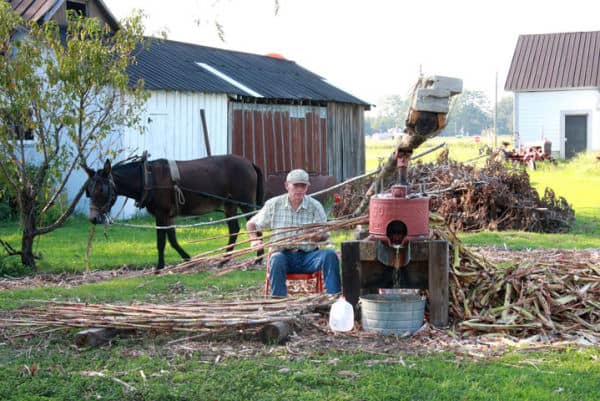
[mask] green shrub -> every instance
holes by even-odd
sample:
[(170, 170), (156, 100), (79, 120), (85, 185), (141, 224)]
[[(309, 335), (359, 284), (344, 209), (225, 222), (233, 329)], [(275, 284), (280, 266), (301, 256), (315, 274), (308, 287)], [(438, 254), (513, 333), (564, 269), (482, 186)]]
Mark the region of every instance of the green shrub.
[(20, 277), (30, 275), (35, 272), (29, 267), (21, 264), (20, 259), (17, 255), (4, 255), (0, 257), (0, 277)]
[[(0, 222), (9, 222), (19, 218), (19, 212), (17, 199), (17, 195), (8, 184), (5, 176), (0, 174)], [(54, 190), (53, 186), (57, 185), (57, 180), (52, 180), (50, 189), (40, 194), (36, 214), (41, 216), (39, 224), (47, 224), (56, 220), (63, 212), (66, 207), (66, 194), (58, 198), (52, 206), (42, 215), (40, 209), (49, 199)], [(38, 166), (28, 165), (26, 168), (28, 177), (36, 177)]]

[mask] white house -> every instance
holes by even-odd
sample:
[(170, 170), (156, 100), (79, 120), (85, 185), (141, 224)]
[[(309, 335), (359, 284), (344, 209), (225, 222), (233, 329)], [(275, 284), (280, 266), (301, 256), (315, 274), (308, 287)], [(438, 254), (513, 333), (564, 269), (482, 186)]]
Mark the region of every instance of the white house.
[(521, 35), (518, 39), (504, 89), (514, 92), (514, 131), (522, 145), (547, 139), (552, 142), (552, 151), (564, 158), (572, 158), (576, 153), (600, 150), (600, 31)]

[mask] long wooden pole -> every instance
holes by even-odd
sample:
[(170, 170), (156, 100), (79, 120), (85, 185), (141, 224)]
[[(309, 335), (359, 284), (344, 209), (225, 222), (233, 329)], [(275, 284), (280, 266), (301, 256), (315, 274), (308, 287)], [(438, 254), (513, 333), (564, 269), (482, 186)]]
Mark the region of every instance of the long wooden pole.
[(205, 145), (207, 156), (211, 156), (211, 151), (208, 133), (208, 130), (206, 120), (205, 111), (204, 109), (200, 109), (200, 113), (203, 130)]

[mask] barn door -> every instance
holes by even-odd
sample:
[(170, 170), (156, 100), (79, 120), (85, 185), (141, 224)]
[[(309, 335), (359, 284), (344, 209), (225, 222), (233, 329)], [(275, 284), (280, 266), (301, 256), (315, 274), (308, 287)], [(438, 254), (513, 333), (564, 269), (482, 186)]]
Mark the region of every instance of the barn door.
[(568, 159), (574, 157), (577, 153), (587, 150), (587, 115), (567, 115), (565, 118), (565, 158)]

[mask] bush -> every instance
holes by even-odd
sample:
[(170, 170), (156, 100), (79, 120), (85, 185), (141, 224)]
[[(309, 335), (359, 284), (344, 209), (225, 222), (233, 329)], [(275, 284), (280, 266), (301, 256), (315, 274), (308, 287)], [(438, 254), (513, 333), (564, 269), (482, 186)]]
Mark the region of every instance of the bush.
[[(6, 179), (7, 178), (0, 174), (0, 222), (9, 222), (19, 217), (19, 212), (17, 199), (17, 195), (8, 184)], [(64, 211), (66, 200), (66, 195), (58, 198), (55, 204), (42, 216), (40, 210), (41, 206), (38, 203), (36, 214), (41, 216), (40, 224), (46, 224), (56, 220)], [(44, 202), (48, 200), (50, 195), (55, 190), (51, 189), (39, 195), (40, 202)], [(31, 165), (26, 166), (28, 176), (32, 177), (36, 176), (36, 171), (38, 167)], [(54, 179), (51, 185), (57, 185)]]
[(31, 267), (25, 266), (21, 264), (19, 256), (15, 255), (4, 255), (0, 257), (0, 277), (20, 277), (35, 274)]

